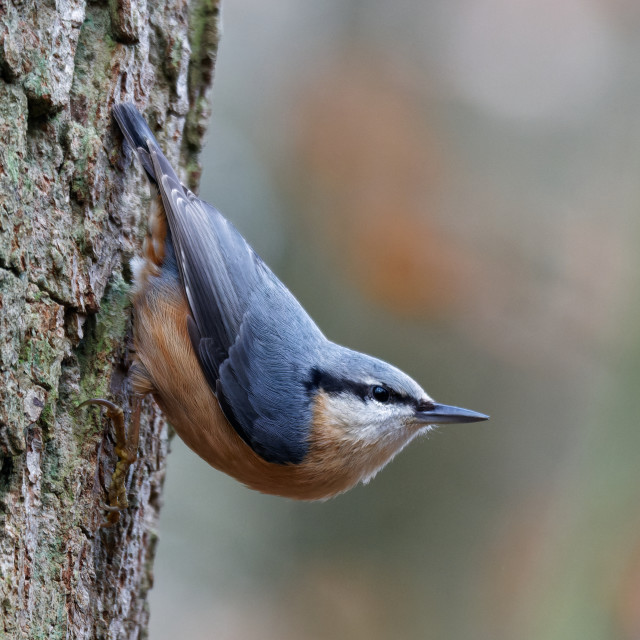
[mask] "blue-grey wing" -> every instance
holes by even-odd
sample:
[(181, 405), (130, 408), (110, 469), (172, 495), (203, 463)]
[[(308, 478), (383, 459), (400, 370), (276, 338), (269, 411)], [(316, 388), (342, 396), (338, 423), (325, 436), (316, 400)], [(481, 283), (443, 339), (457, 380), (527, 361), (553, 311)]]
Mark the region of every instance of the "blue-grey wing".
[[(216, 389), (218, 399), (225, 414), (243, 439), (265, 460), (278, 463), (299, 463), (305, 458), (309, 446), (308, 439), (312, 417), (309, 393), (306, 385), (309, 375), (309, 355), (317, 351), (318, 336), (310, 332), (305, 318), (296, 317), (298, 303), (291, 295), (283, 296), (278, 283), (269, 283), (255, 294), (241, 324), (237, 338), (219, 368)], [(213, 345), (206, 339), (200, 342), (199, 349), (201, 361), (206, 359)]]
[(316, 326), (292, 295), (269, 269), (234, 227), (216, 210), (183, 187), (167, 161), (157, 149), (151, 148), (150, 155), (169, 224), (176, 258), (193, 318), (189, 323), (190, 337), (203, 371), (227, 418), (242, 438), (264, 459), (278, 463), (299, 463), (308, 450), (308, 431), (311, 419), (307, 392), (304, 385), (309, 360), (307, 350), (317, 348), (324, 339)]

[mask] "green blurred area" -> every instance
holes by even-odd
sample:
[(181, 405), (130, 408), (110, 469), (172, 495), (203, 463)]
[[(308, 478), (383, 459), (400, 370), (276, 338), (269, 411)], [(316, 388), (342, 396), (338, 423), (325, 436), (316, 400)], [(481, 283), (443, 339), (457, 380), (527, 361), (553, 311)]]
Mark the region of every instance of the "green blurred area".
[(390, 361), (410, 373), (436, 400), (492, 414), (488, 423), (444, 427), (412, 445), (368, 485), (325, 503), (303, 504), (255, 494), (207, 466), (175, 439), (169, 463), (151, 610), (151, 639), (355, 639), (630, 640), (640, 637), (640, 335), (639, 229), (640, 191), (640, 5), (624, 0), (521, 0), (458, 0), (451, 2), (333, 0), (326, 2), (231, 0), (224, 5), (224, 30), (213, 95), (214, 116), (203, 158), (202, 196), (228, 216), (298, 297), (330, 339)]

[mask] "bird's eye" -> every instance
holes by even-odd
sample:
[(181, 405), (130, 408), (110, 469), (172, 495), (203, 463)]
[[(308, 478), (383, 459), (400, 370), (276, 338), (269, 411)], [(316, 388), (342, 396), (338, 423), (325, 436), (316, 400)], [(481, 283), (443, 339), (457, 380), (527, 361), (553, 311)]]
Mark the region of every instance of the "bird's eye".
[(389, 390), (381, 386), (374, 386), (371, 392), (372, 396), (376, 401), (381, 403), (385, 403), (389, 400), (390, 396)]

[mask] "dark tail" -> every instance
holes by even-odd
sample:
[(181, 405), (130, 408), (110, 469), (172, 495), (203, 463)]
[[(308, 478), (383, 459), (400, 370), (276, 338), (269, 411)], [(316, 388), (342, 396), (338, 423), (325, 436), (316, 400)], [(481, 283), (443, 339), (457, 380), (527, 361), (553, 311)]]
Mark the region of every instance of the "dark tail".
[(134, 105), (130, 103), (122, 103), (114, 106), (112, 110), (113, 115), (121, 130), (129, 144), (137, 153), (148, 177), (153, 184), (157, 183), (155, 173), (149, 151), (150, 144), (160, 149), (156, 139), (145, 120)]

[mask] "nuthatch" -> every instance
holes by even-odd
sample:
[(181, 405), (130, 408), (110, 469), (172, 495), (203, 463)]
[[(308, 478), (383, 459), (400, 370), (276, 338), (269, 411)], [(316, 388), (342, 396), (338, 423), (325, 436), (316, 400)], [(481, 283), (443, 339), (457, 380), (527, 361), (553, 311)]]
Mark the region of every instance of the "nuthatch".
[[(151, 207), (148, 235), (143, 246), (143, 257), (133, 261), (134, 285), (133, 294), (135, 361), (130, 372), (134, 390), (141, 395), (151, 393), (171, 424), (187, 445), (208, 463), (260, 492), (307, 500), (327, 498), (369, 480), (409, 442), (435, 424), (472, 422), (488, 419), (484, 414), (435, 403), (413, 379), (385, 362), (338, 345), (328, 340), (293, 296), (229, 222), (217, 210), (183, 186), (161, 150), (148, 125), (132, 104), (115, 105), (112, 113), (130, 146), (135, 149), (148, 177), (158, 193)], [(120, 476), (111, 483), (123, 483), (123, 472), (135, 457), (136, 443), (122, 448)], [(127, 505), (122, 485), (110, 491), (112, 507)], [(122, 416), (110, 402), (97, 400), (107, 408), (122, 432)]]

